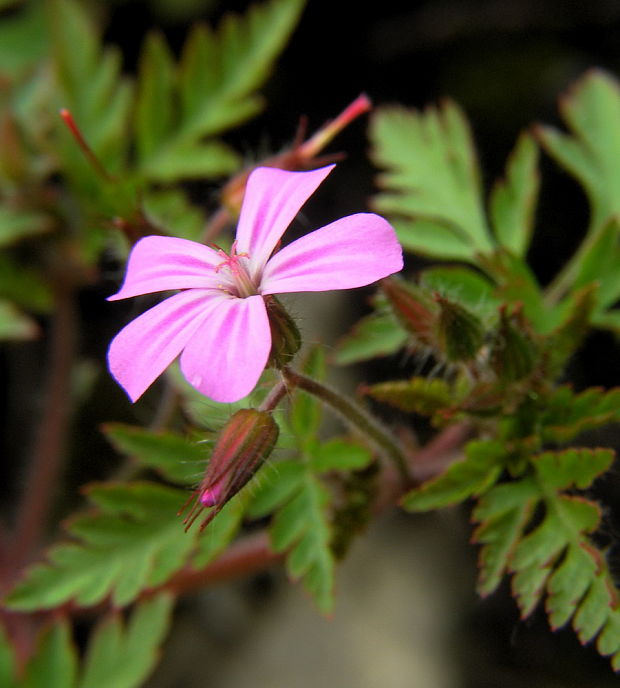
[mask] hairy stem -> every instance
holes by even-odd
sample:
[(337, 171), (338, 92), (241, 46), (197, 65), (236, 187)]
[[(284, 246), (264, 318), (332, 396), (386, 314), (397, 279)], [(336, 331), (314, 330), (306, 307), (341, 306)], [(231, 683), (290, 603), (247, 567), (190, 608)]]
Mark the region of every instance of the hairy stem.
[(354, 402), (319, 382), (289, 368), (285, 367), (282, 371), (285, 380), (291, 387), (298, 387), (313, 395), (329, 406), (372, 443), (379, 452), (394, 463), (406, 484), (411, 483), (411, 477), (408, 466), (408, 460), (404, 450), (399, 443), (388, 430), (373, 416)]

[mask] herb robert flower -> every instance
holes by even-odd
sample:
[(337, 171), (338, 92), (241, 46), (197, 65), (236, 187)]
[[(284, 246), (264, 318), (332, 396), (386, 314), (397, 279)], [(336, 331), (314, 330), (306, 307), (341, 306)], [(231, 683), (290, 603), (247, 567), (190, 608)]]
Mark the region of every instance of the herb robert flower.
[(136, 243), (129, 257), (126, 276), (120, 291), (108, 300), (118, 300), (161, 291), (181, 290), (129, 323), (112, 341), (107, 355), (110, 371), (132, 400), (137, 400), (162, 372), (180, 355), (181, 371), (190, 384), (206, 396), (220, 402), (234, 402), (249, 394), (255, 386), (269, 359), (272, 343), (267, 306), (272, 295), (284, 293), (346, 289), (367, 285), (402, 269), (402, 251), (393, 229), (386, 220), (371, 212), (347, 216), (302, 237), (273, 253), (279, 240), (302, 206), (335, 166), (331, 165), (313, 171), (293, 172), (267, 167), (256, 168), (249, 176), (234, 242), (230, 253), (181, 238), (148, 236)]

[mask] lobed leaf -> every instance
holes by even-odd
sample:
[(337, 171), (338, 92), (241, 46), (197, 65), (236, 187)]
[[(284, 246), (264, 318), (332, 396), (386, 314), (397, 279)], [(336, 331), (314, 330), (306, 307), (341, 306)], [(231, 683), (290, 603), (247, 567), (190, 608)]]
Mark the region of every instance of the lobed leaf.
[(117, 688), (138, 688), (151, 672), (159, 657), (159, 649), (168, 628), (173, 600), (169, 594), (160, 594), (139, 604), (135, 607), (127, 624), (123, 623), (120, 613), (113, 611), (99, 623), (89, 641), (85, 658), (82, 675), (77, 688), (104, 688), (110, 686)]
[(620, 421), (620, 388), (615, 388), (607, 391), (600, 388), (590, 388), (578, 394), (567, 386), (560, 386), (547, 399), (540, 415), (541, 435), (543, 441), (561, 443), (569, 441), (582, 432)]
[(495, 234), (499, 244), (517, 256), (524, 257), (527, 251), (532, 233), (534, 211), (540, 184), (540, 179), (537, 168), (538, 156), (538, 149), (531, 136), (523, 133), (508, 161), (505, 179), (498, 183), (491, 194), (489, 211)]
[(68, 624), (61, 620), (48, 628), (41, 635), (34, 655), (27, 664), (22, 684), (23, 688), (74, 688), (77, 671), (77, 660), (76, 651), (73, 645)]
[(277, 512), (270, 530), (272, 545), (275, 551), (280, 552), (288, 550), (286, 565), (290, 576), (295, 579), (301, 578), (305, 587), (313, 596), (320, 610), (324, 613), (330, 613), (333, 604), (334, 570), (334, 558), (330, 548), (331, 532), (327, 511), (328, 495), (326, 490), (319, 481), (310, 471), (305, 471), (292, 498)]
[(193, 485), (199, 481), (206, 465), (210, 451), (210, 445), (191, 441), (185, 437), (168, 432), (154, 432), (144, 428), (117, 423), (111, 423), (103, 426), (104, 433), (117, 450), (131, 457), (145, 466), (153, 468), (165, 478), (182, 485)]
[(490, 440), (486, 441), (472, 441), (466, 446), (464, 459), (451, 464), (445, 472), (436, 478), (426, 482), (421, 486), (407, 493), (402, 500), (402, 504), (405, 509), (412, 511), (426, 511), (459, 503), (472, 496), (484, 493), (496, 481), (504, 466), (507, 452), (502, 442)]
[(598, 636), (598, 649), (603, 654), (611, 654), (614, 667), (620, 665), (620, 634), (618, 598), (609, 569), (602, 554), (592, 545), (589, 535), (599, 527), (601, 513), (597, 505), (581, 497), (563, 493), (568, 489), (589, 487), (595, 478), (609, 468), (613, 459), (612, 450), (571, 449), (561, 452), (545, 452), (531, 459), (533, 472), (517, 480), (492, 487), (480, 499), (472, 517), (479, 523), (473, 540), (481, 544), (479, 592), (486, 595), (495, 590), (505, 572), (512, 572), (512, 588), (523, 617), (527, 617), (542, 598), (546, 597), (546, 608), (552, 628), (556, 629), (570, 622), (582, 643), (589, 642)]
[(467, 260), (475, 263), (477, 253), (486, 253), (492, 251), (493, 245), (483, 210), (478, 166), (468, 126), (462, 113), (455, 104), (447, 102), (438, 108), (429, 108), (423, 113), (398, 107), (384, 107), (376, 111), (371, 121), (372, 158), (376, 164), (386, 170), (378, 178), (379, 186), (384, 190), (374, 198), (374, 208), (390, 217), (405, 248), (438, 258)]
[(23, 611), (52, 608), (70, 600), (82, 606), (91, 606), (110, 596), (114, 605), (122, 606), (130, 603), (144, 589), (161, 585), (176, 571), (184, 565), (195, 543), (195, 538), (185, 532), (176, 514), (186, 498), (185, 492), (145, 482), (141, 483), (94, 485), (89, 488), (89, 498), (98, 508), (93, 512), (78, 516), (67, 525), (68, 533), (76, 540), (56, 545), (47, 552), (47, 562), (33, 565), (8, 596), (7, 603), (10, 608)]
[(380, 383), (365, 388), (364, 393), (376, 400), (390, 405), (408, 413), (416, 413), (427, 416), (432, 416), (442, 409), (452, 407), (459, 399), (455, 398), (453, 386), (446, 381), (440, 378), (431, 379), (422, 377), (414, 377), (408, 380), (402, 380)]

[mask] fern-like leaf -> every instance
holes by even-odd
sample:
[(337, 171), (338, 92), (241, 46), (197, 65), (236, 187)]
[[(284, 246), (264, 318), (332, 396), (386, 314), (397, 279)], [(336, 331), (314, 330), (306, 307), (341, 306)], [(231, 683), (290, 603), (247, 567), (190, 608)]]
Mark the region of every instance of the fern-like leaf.
[(195, 544), (195, 537), (190, 533), (183, 533), (182, 524), (176, 515), (187, 496), (184, 492), (150, 483), (134, 483), (129, 485), (112, 484), (91, 486), (89, 490), (89, 499), (99, 508), (94, 512), (77, 516), (68, 525), (69, 534), (76, 540), (57, 545), (48, 552), (46, 563), (36, 564), (28, 570), (25, 577), (8, 596), (7, 603), (13, 609), (26, 611), (42, 608), (51, 608), (71, 600), (82, 606), (94, 605), (110, 595), (114, 604), (121, 606), (128, 604), (144, 589), (161, 585), (176, 571), (184, 565)]

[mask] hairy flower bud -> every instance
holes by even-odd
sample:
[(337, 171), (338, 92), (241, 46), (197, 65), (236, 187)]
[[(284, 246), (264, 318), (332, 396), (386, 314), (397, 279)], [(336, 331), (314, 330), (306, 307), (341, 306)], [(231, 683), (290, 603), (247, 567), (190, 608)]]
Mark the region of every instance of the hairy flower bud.
[(187, 504), (194, 502), (184, 521), (187, 530), (205, 508), (212, 508), (201, 524), (201, 530), (213, 519), (226, 503), (246, 485), (269, 456), (278, 438), (279, 428), (270, 413), (253, 409), (242, 409), (235, 413), (221, 431), (214, 448), (203, 479), (198, 488)]
[(434, 346), (436, 342), (435, 327), (438, 315), (436, 304), (418, 287), (396, 278), (382, 280), (381, 287), (401, 325), (424, 345)]
[(436, 300), (440, 307), (440, 313), (438, 324), (439, 344), (447, 360), (453, 362), (465, 362), (474, 358), (482, 346), (484, 339), (484, 329), (481, 321), (477, 316), (460, 304), (437, 294)]
[(491, 350), (490, 363), (498, 378), (505, 383), (515, 382), (525, 377), (531, 373), (534, 367), (536, 359), (536, 348), (528, 326), (520, 311), (509, 315), (503, 306), (500, 311), (500, 320), (494, 338)]

